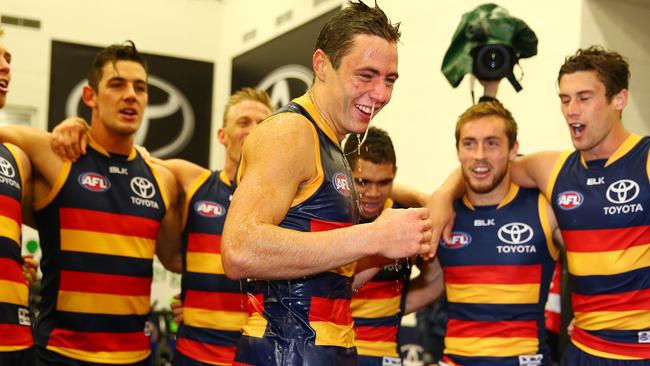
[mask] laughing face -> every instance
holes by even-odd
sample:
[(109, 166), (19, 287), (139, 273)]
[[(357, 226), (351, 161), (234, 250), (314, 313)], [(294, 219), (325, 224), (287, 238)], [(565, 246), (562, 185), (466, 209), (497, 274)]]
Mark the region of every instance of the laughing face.
[(11, 54), (7, 50), (5, 46), (4, 41), (0, 35), (0, 108), (4, 107), (6, 100), (6, 96), (9, 90), (9, 85), (11, 78), (11, 70), (10, 66), (11, 60)]
[(607, 145), (607, 139), (611, 135), (612, 129), (617, 127), (616, 121), (620, 121), (620, 115), (626, 100), (621, 99), (625, 90), (613, 96), (611, 101), (607, 101), (605, 85), (600, 80), (595, 71), (579, 71), (570, 74), (566, 74), (561, 77), (559, 84), (559, 95), (561, 103), (561, 110), (566, 120), (574, 147), (582, 152), (588, 160), (591, 159), (607, 157), (607, 153), (601, 154), (600, 150)]
[(325, 77), (327, 88), (327, 95), (328, 105), (323, 111), (327, 120), (332, 122), (336, 133), (340, 139), (349, 133), (361, 133), (367, 129), (372, 115), (376, 115), (390, 100), (394, 84), (398, 77), (397, 70), (397, 47), (395, 43), (376, 36), (361, 34), (354, 36), (352, 45), (345, 56), (341, 60), (339, 67), (335, 71), (329, 61)]
[(395, 176), (395, 166), (391, 163), (382, 163), (378, 164), (359, 158), (356, 162), (352, 170), (355, 185), (355, 189), (359, 197), (359, 204), (361, 211), (361, 217), (372, 220), (379, 216), (390, 194)]
[(118, 60), (114, 63), (108, 62), (102, 67), (102, 77), (98, 84), (97, 91), (92, 90), (89, 86), (85, 91), (91, 94), (86, 102), (93, 110), (93, 124), (98, 118), (106, 131), (118, 135), (133, 135), (138, 129), (142, 120), (145, 108), (148, 102), (147, 74), (143, 66), (135, 61)]
[(515, 158), (517, 149), (517, 144), (510, 150), (505, 128), (505, 121), (499, 116), (486, 116), (465, 123), (461, 128), (457, 153), (464, 179), (471, 192), (482, 194), (495, 192), (497, 187), (509, 188), (509, 182), (505, 182), (504, 178), (508, 172), (509, 162)]

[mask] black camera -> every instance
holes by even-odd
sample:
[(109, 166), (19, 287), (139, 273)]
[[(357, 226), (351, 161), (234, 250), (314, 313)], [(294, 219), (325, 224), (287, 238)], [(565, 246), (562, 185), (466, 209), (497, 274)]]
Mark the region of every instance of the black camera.
[(511, 74), (516, 63), (516, 57), (511, 46), (500, 44), (486, 44), (475, 47), (471, 52), (473, 59), (473, 73), (478, 79), (485, 80), (499, 80)]
[(511, 46), (503, 44), (484, 44), (475, 47), (471, 51), (473, 62), (473, 68), (472, 72), (479, 80), (499, 80), (505, 77), (512, 83), (516, 91), (521, 91), (521, 86), (514, 76), (513, 69), (518, 60), (517, 56), (514, 50)]

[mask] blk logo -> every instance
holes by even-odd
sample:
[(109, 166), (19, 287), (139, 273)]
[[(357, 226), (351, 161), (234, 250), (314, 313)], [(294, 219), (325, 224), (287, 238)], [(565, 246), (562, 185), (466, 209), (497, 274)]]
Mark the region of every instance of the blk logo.
[(335, 189), (342, 195), (346, 197), (350, 196), (351, 191), (351, 187), (349, 181), (344, 173), (338, 172), (336, 173), (335, 173), (332, 179), (332, 185), (333, 183)]
[(623, 179), (615, 182), (610, 185), (607, 190), (606, 195), (607, 200), (615, 204), (624, 204), (633, 201), (638, 195), (640, 190), (639, 186), (635, 181), (627, 179)]
[(532, 239), (533, 235), (533, 231), (531, 227), (524, 223), (515, 222), (504, 225), (499, 229), (497, 234), (500, 240), (505, 243), (510, 244), (523, 244), (528, 242)]
[(443, 241), (440, 241), (444, 248), (453, 249), (457, 249), (462, 248), (470, 244), (472, 240), (472, 238), (470, 234), (463, 232), (452, 232), (451, 236), (451, 240), (449, 244)]
[(86, 189), (93, 192), (103, 192), (107, 191), (110, 187), (110, 181), (105, 177), (99, 174), (91, 172), (79, 174), (78, 180), (79, 184)]
[(200, 215), (209, 218), (219, 217), (225, 215), (225, 208), (221, 205), (215, 202), (209, 201), (200, 201), (195, 204), (195, 211)]
[(0, 174), (8, 178), (14, 178), (15, 176), (15, 172), (14, 168), (10, 162), (4, 158), (0, 156)]
[(130, 186), (133, 192), (138, 196), (145, 199), (149, 199), (153, 197), (156, 193), (154, 185), (147, 179), (143, 177), (135, 177), (131, 179)]
[(559, 194), (557, 199), (557, 203), (560, 208), (564, 210), (572, 210), (577, 208), (581, 206), (584, 200), (583, 196), (580, 192), (574, 191), (566, 191)]

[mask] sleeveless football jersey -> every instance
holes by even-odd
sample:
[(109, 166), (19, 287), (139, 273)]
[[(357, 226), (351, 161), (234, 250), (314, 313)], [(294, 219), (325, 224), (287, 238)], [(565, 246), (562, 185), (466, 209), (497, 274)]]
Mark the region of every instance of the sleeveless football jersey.
[(22, 269), (21, 242), (23, 175), (13, 145), (5, 144), (0, 144), (0, 352), (9, 352), (22, 350), (30, 347), (33, 343), (28, 304), (29, 289), (25, 282)]
[(511, 183), (510, 191), (498, 206), (481, 206), (473, 207), (466, 197), (455, 203), (456, 213), (451, 245), (441, 244), (437, 254), (443, 271), (448, 302), (448, 319), (443, 362), (452, 365), (473, 365), (526, 366), (545, 365), (550, 361), (545, 339), (544, 308), (557, 254), (552, 242), (550, 225), (548, 221), (546, 200), (539, 191), (521, 188)]
[[(378, 274), (361, 287), (352, 297), (351, 310), (354, 323), (355, 337), (355, 344), (359, 358), (360, 365), (368, 365), (373, 364), (382, 365), (385, 357), (394, 363), (400, 362), (398, 350), (397, 337), (404, 309), (405, 301), (411, 269), (409, 260), (400, 260), (382, 267)], [(401, 208), (389, 198), (384, 207)]]
[(650, 138), (631, 135), (608, 160), (595, 160), (586, 162), (578, 151), (565, 153), (555, 166), (549, 184), (547, 195), (552, 203), (566, 246), (568, 267), (572, 289), (572, 302), (576, 327), (571, 338), (572, 343), (581, 350), (593, 356), (623, 360), (650, 359), (650, 216), (647, 211), (650, 207), (650, 188), (648, 173)]
[(246, 298), (238, 281), (228, 279), (224, 272), (221, 257), (221, 237), (226, 215), (234, 189), (224, 172), (206, 170), (193, 185), (187, 194), (186, 221), (183, 233), (183, 255), (184, 261), (182, 281), (182, 296), (184, 320), (180, 325), (177, 337), (177, 351), (194, 360), (213, 365), (231, 365), (234, 359), (236, 346), (241, 334), (241, 328), (249, 317), (245, 307)]
[[(353, 263), (326, 272), (294, 280), (254, 281), (249, 284), (248, 308), (251, 316), (243, 329), (243, 335), (237, 350), (235, 365), (356, 365), (353, 325), (350, 311), (351, 285), (355, 267)], [(316, 164), (319, 176), (313, 184), (302, 188), (307, 198), (298, 202), (294, 201), (280, 226), (288, 229), (305, 232), (325, 231), (348, 226), (356, 221), (355, 195), (349, 168), (337, 139), (306, 94), (282, 109), (277, 113), (299, 113), (312, 124), (317, 151)]]
[(90, 362), (119, 364), (132, 363), (145, 359), (150, 353), (149, 339), (145, 334), (145, 322), (150, 312), (150, 291), (152, 279), (152, 263), (158, 229), (167, 208), (167, 199), (161, 189), (155, 172), (134, 149), (129, 156), (111, 155), (95, 142), (91, 140), (87, 153), (74, 163), (67, 162), (48, 196), (35, 204), (35, 217), (38, 225), (43, 255), (41, 263), (42, 273), (42, 301), (35, 331), (36, 344), (70, 358)]

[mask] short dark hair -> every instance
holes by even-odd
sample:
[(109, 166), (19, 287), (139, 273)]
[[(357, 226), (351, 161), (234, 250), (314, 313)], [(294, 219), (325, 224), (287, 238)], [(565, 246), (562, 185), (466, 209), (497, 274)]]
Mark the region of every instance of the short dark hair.
[(458, 148), (460, 140), (460, 133), (463, 126), (469, 122), (481, 118), (491, 116), (496, 116), (502, 118), (505, 124), (505, 131), (508, 141), (509, 149), (512, 149), (517, 139), (517, 135), (518, 127), (516, 122), (510, 111), (503, 106), (500, 102), (495, 100), (496, 101), (482, 102), (474, 105), (469, 108), (458, 118), (455, 129), (456, 148)]
[(628, 62), (623, 56), (616, 52), (607, 50), (600, 46), (592, 46), (586, 49), (578, 49), (575, 54), (565, 58), (565, 62), (560, 68), (557, 81), (558, 85), (563, 75), (570, 74), (579, 71), (595, 71), (600, 81), (605, 85), (607, 101), (611, 101), (612, 97), (624, 89), (628, 89), (630, 74)]
[(117, 61), (123, 60), (136, 62), (142, 65), (146, 72), (147, 70), (147, 65), (145, 59), (138, 51), (133, 41), (128, 40), (121, 44), (113, 44), (103, 49), (95, 56), (87, 75), (87, 79), (90, 86), (96, 91), (98, 90), (98, 85), (102, 77), (103, 68), (106, 63), (111, 62), (114, 66)]
[(351, 168), (355, 167), (358, 160), (361, 159), (377, 164), (391, 163), (396, 170), (396, 156), (392, 141), (387, 132), (381, 129), (374, 127), (370, 127), (368, 131), (367, 137), (359, 149), (359, 138), (353, 134), (349, 135), (344, 146), (344, 152)]
[(342, 59), (348, 52), (352, 44), (354, 36), (358, 34), (371, 35), (377, 36), (392, 42), (398, 42), (401, 35), (399, 29), (400, 23), (392, 24), (384, 12), (379, 7), (376, 3), (374, 8), (369, 7), (360, 0), (359, 2), (349, 2), (349, 6), (344, 8), (338, 12), (331, 18), (327, 22), (320, 31), (314, 50), (321, 49), (329, 58), (335, 70), (339, 67)]

